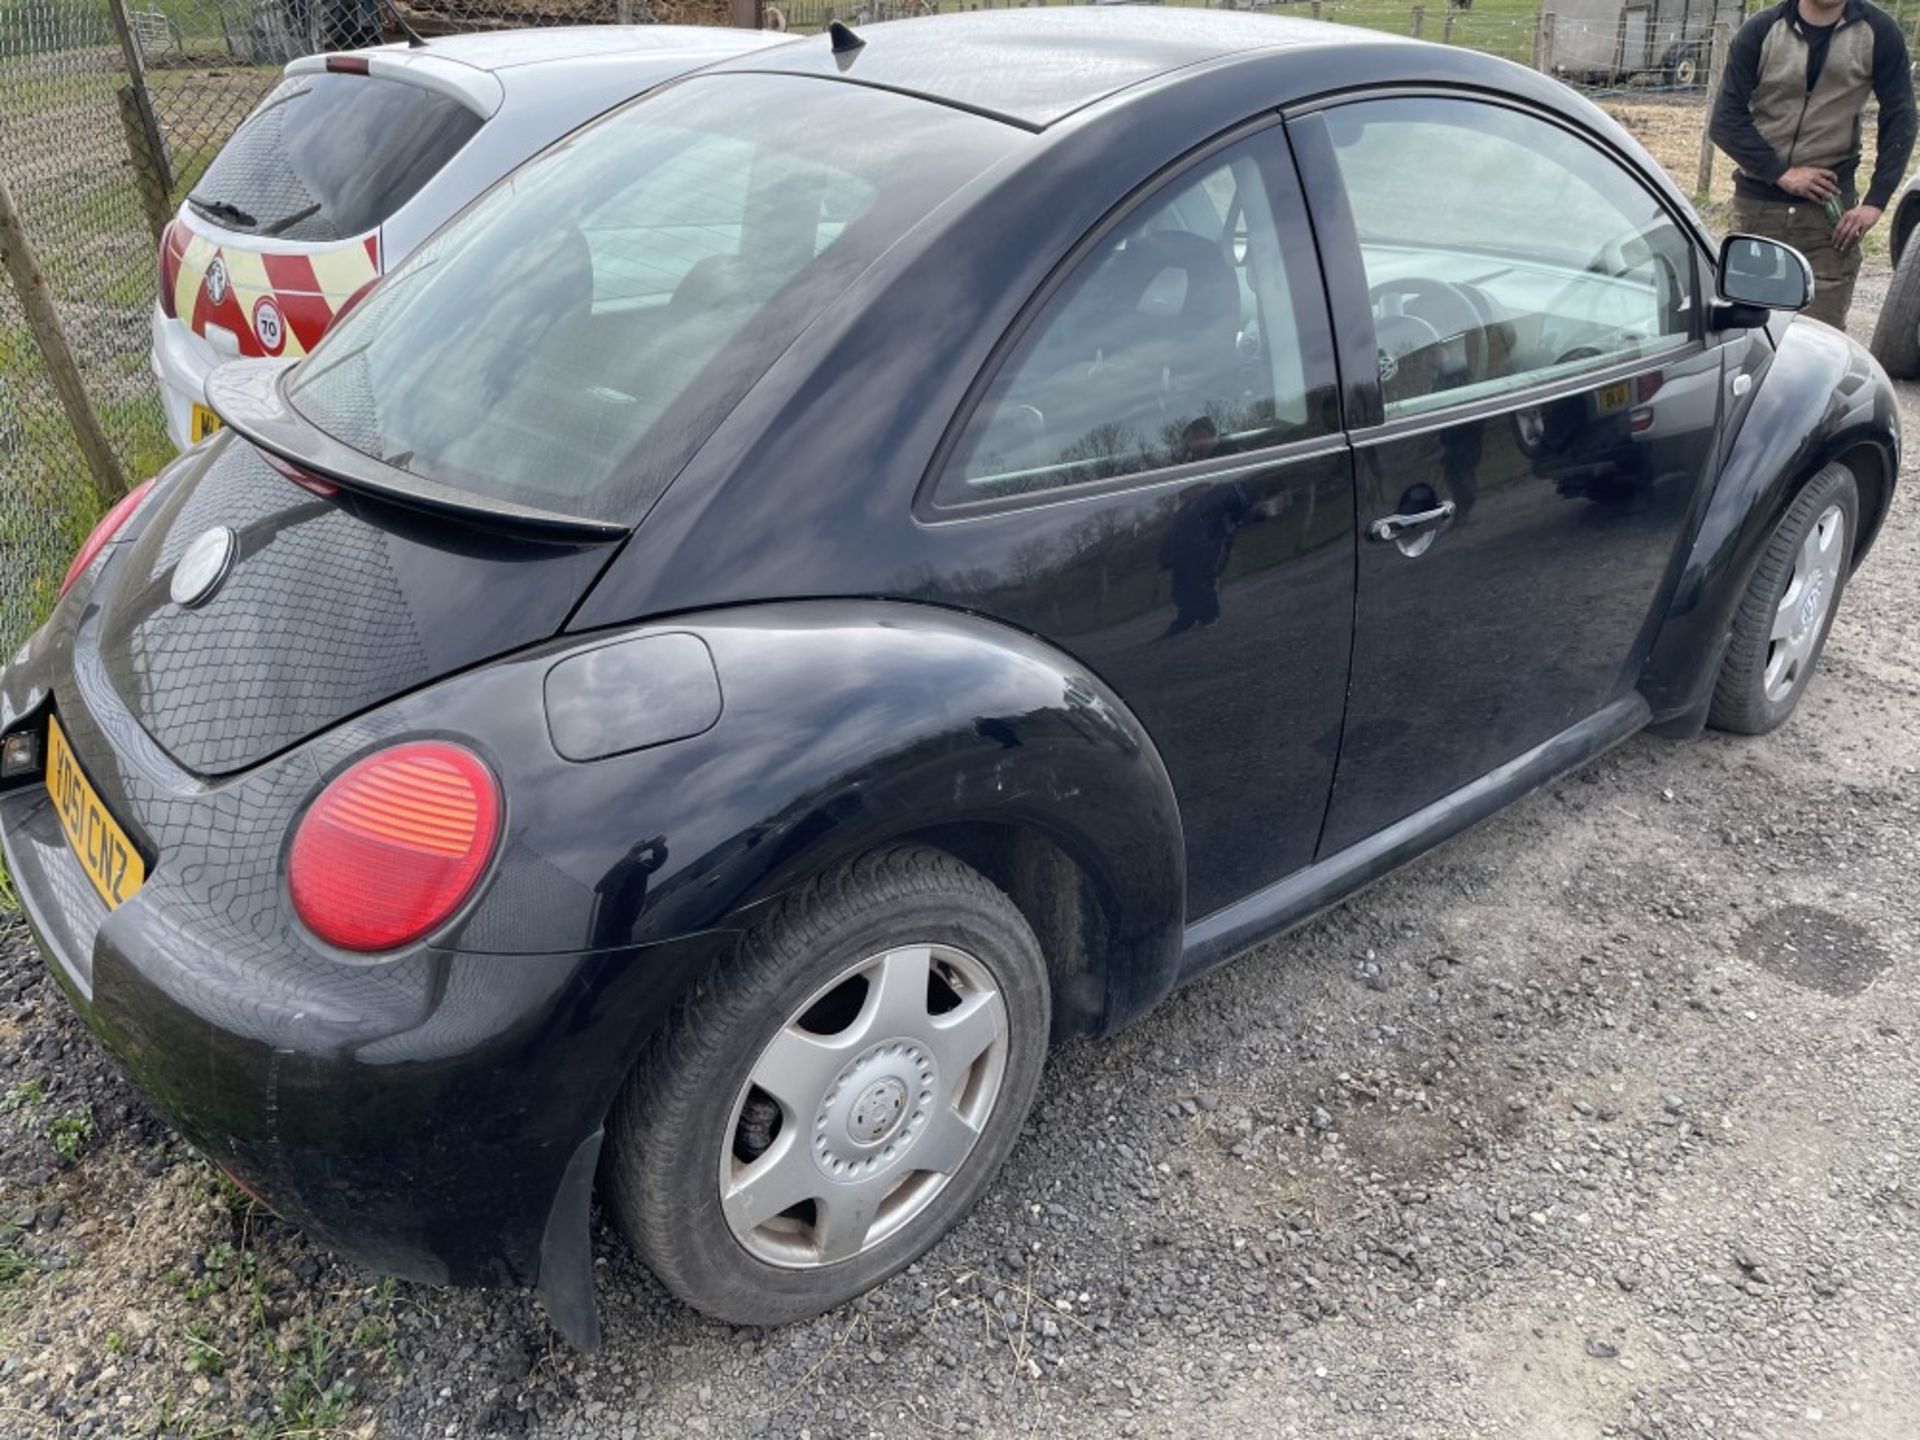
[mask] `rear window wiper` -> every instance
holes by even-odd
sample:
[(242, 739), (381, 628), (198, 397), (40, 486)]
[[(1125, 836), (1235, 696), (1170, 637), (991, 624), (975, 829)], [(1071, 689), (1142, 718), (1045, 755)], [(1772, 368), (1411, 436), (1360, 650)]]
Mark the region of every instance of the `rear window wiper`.
[(253, 216), (243, 209), (225, 200), (207, 199), (189, 194), (189, 203), (212, 218), (224, 219), (243, 228), (254, 229), (258, 223)]
[(322, 207), (322, 202), (316, 202), (272, 222), (258, 232), (264, 236), (277, 236), (294, 225), (318, 213)]

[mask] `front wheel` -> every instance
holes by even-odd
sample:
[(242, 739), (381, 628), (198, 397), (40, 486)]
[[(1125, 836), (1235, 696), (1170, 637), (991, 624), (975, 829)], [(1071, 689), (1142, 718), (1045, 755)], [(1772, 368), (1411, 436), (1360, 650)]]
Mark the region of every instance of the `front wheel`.
[(922, 1255), (971, 1208), (1009, 1154), (1038, 1087), (1050, 1033), (1050, 989), (1040, 946), (1012, 901), (982, 876), (943, 852), (910, 845), (877, 853), (796, 891), (679, 1005), (664, 1034), (624, 1088), (612, 1114), (611, 1207), (648, 1266), (680, 1299), (716, 1317), (738, 1324), (776, 1324), (818, 1313), (869, 1289)]
[(1859, 506), (1857, 484), (1845, 465), (1829, 464), (1808, 482), (1788, 509), (1765, 548), (1738, 611), (1709, 712), (1709, 724), (1719, 729), (1753, 736), (1770, 732), (1789, 718), (1809, 682), (1833, 622), (1850, 567)]

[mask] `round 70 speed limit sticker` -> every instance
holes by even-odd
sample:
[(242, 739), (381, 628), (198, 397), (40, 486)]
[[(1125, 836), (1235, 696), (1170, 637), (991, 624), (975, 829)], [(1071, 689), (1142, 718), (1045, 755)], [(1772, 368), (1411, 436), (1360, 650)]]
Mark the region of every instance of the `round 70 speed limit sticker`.
[(279, 355), (285, 343), (285, 322), (276, 300), (270, 296), (263, 296), (256, 302), (253, 312), (253, 326), (256, 337), (263, 350), (270, 355)]

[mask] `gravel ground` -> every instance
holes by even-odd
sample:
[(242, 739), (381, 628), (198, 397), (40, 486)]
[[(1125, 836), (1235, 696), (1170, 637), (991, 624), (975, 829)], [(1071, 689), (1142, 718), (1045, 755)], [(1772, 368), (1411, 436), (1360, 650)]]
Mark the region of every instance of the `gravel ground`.
[[(1920, 1433), (1920, 1251), (1917, 915), (1920, 584), (1904, 566), (1920, 535), (1909, 499), (1848, 594), (1817, 679), (1791, 726), (1768, 740), (1635, 741), (1296, 933), (1188, 989), (1126, 1035), (1057, 1054), (1026, 1138), (980, 1210), (928, 1259), (853, 1307), (782, 1331), (750, 1332), (704, 1321), (670, 1302), (603, 1225), (595, 1237), (607, 1346), (582, 1357), (555, 1342), (529, 1297), (377, 1283), (256, 1210), (156, 1122), (72, 1017), (15, 924), (0, 939), (0, 1430), (11, 1436), (829, 1436), (981, 1434), (1380, 1437), (1909, 1437)], [(1869, 326), (1886, 282), (1881, 260), (1862, 285), (1855, 325)]]

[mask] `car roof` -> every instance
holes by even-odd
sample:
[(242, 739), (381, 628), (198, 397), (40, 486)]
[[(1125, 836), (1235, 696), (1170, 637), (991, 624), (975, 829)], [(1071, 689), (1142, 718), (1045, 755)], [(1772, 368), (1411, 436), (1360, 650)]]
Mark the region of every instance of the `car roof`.
[(860, 49), (836, 53), (827, 35), (766, 53), (743, 56), (720, 68), (823, 75), (909, 93), (1038, 129), (1119, 92), (1168, 73), (1246, 51), (1414, 42), (1382, 33), (1320, 22), (1221, 10), (1077, 6), (960, 13), (859, 26)]

